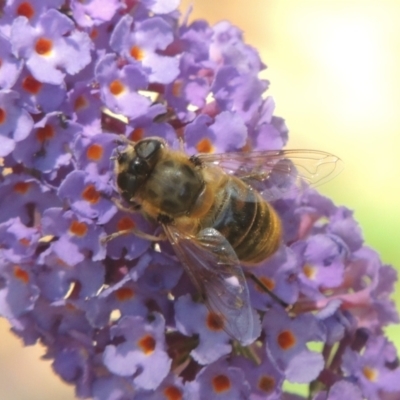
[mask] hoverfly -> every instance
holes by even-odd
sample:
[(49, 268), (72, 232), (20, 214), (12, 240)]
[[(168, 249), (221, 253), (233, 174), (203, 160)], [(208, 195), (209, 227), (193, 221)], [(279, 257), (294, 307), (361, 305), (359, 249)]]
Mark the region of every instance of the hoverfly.
[[(319, 184), (331, 178), (339, 172), (340, 159), (331, 154), (319, 151), (305, 150), (262, 151), (244, 153), (200, 154), (191, 157), (183, 151), (171, 149), (163, 139), (158, 137), (149, 137), (136, 142), (126, 141), (126, 146), (115, 158), (116, 183), (120, 194), (133, 210), (139, 210), (147, 217), (160, 223), (178, 258), (211, 312), (219, 317), (224, 329), (229, 335), (245, 345), (255, 340), (257, 336), (245, 275), (241, 265), (254, 266), (271, 256), (280, 247), (282, 232), (281, 221), (270, 203), (305, 181), (312, 185)], [(110, 237), (119, 236), (120, 231)]]

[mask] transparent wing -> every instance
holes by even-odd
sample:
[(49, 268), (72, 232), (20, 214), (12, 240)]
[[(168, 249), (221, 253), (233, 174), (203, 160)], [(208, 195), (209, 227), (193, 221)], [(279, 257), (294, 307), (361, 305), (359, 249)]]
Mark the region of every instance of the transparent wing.
[(306, 183), (311, 186), (317, 186), (326, 182), (333, 178), (341, 172), (343, 168), (343, 162), (337, 157), (327, 152), (312, 150), (283, 150), (279, 151), (271, 150), (257, 152), (241, 153), (207, 154), (201, 154), (197, 157), (204, 163), (222, 168), (226, 172), (240, 178), (253, 187), (262, 194), (264, 198), (270, 201), (275, 200)]
[(227, 240), (216, 230), (212, 228), (204, 229), (195, 237), (182, 232), (172, 225), (164, 225), (165, 231), (177, 255), (195, 286), (203, 297), (209, 310), (217, 314), (222, 320), (224, 330), (231, 336), (236, 339), (244, 345), (252, 343), (259, 335), (260, 331), (251, 308), (248, 289), (245, 277), (235, 252)]

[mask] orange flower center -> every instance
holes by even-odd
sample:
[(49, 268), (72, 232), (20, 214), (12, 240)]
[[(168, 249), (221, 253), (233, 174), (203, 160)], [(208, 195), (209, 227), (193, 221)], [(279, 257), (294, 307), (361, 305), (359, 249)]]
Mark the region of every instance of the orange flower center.
[(30, 183), (24, 182), (18, 182), (14, 185), (13, 190), (16, 192), (20, 194), (25, 194), (28, 190), (30, 187)]
[(310, 265), (311, 264), (307, 264), (303, 266), (303, 271), (306, 277), (310, 279), (314, 279), (316, 275), (316, 268)]
[(130, 55), (135, 59), (139, 61), (141, 61), (144, 57), (144, 51), (139, 47), (135, 45), (131, 47), (130, 51)]
[(262, 376), (261, 376), (258, 382), (258, 385), (259, 389), (267, 393), (271, 392), (274, 390), (275, 386), (275, 380), (273, 377), (266, 375)]
[(221, 316), (216, 313), (212, 312), (209, 312), (206, 321), (206, 323), (209, 329), (213, 331), (218, 331), (222, 330), (224, 326), (224, 322)]
[(278, 344), (283, 350), (287, 350), (294, 346), (296, 343), (296, 338), (292, 332), (288, 330), (285, 330), (280, 333), (277, 338)]
[(88, 159), (94, 161), (98, 161), (102, 158), (104, 151), (102, 146), (98, 144), (91, 144), (93, 145), (89, 146), (86, 152), (86, 155)]
[(37, 94), (41, 89), (43, 85), (42, 83), (36, 80), (33, 76), (29, 75), (23, 80), (22, 84), (22, 88), (27, 92), (33, 94)]
[(87, 226), (85, 223), (74, 220), (75, 221), (72, 221), (70, 225), (69, 230), (72, 234), (76, 236), (81, 237), (85, 236), (88, 230)]
[(98, 29), (96, 28), (92, 28), (92, 29), (89, 34), (90, 38), (93, 40), (97, 38), (99, 34)]
[(134, 228), (135, 227), (135, 223), (130, 217), (126, 216), (119, 219), (119, 221), (117, 223), (117, 230), (120, 231), (129, 230)]
[(28, 19), (31, 19), (35, 13), (35, 12), (32, 6), (29, 2), (23, 2), (17, 7), (16, 12), (16, 14), (19, 16), (24, 16)]
[(74, 110), (77, 111), (78, 111), (87, 107), (88, 103), (86, 99), (82, 94), (75, 99), (74, 106)]
[(54, 129), (52, 125), (47, 124), (43, 127), (39, 128), (38, 129), (36, 133), (36, 137), (40, 143), (42, 143), (54, 137)]
[(177, 80), (173, 83), (172, 88), (172, 94), (176, 97), (181, 97), (182, 94), (183, 84), (182, 80)]
[(6, 119), (6, 111), (2, 108), (0, 108), (0, 124), (4, 123), (4, 122)]
[(211, 141), (207, 138), (203, 138), (197, 143), (196, 148), (200, 153), (209, 153), (213, 152), (213, 146)]
[(53, 44), (52, 40), (45, 38), (39, 38), (36, 43), (35, 48), (35, 50), (38, 54), (43, 55), (47, 55), (51, 52), (53, 45)]
[(174, 386), (169, 386), (165, 388), (163, 392), (167, 400), (182, 400), (183, 398), (182, 392), (176, 387)]
[(156, 346), (156, 342), (154, 338), (150, 335), (145, 335), (145, 336), (141, 338), (138, 342), (138, 345), (141, 349), (146, 355), (150, 355), (154, 350)]
[(21, 245), (26, 246), (28, 246), (30, 244), (30, 240), (26, 238), (22, 238), (18, 241)]
[(14, 270), (13, 271), (14, 275), (17, 279), (21, 281), (25, 284), (27, 284), (29, 280), (29, 276), (27, 272), (22, 269), (18, 266), (14, 266)]
[[(275, 285), (275, 281), (267, 277), (263, 276), (261, 277), (259, 277), (259, 279), (268, 289), (272, 291), (274, 289)], [(256, 284), (256, 289), (261, 292), (263, 292), (263, 289), (260, 287), (261, 286)]]
[(367, 366), (363, 368), (363, 374), (368, 380), (372, 382), (376, 381), (378, 376), (378, 371), (375, 369)]
[(130, 134), (129, 136), (130, 140), (136, 142), (143, 138), (144, 134), (144, 129), (142, 128), (135, 128)]
[(123, 301), (127, 301), (133, 298), (135, 294), (133, 290), (131, 288), (125, 287), (121, 287), (123, 288), (119, 288), (115, 293), (117, 300), (123, 302)]
[(100, 193), (96, 190), (94, 185), (90, 184), (92, 185), (88, 185), (83, 191), (82, 194), (82, 198), (88, 202), (92, 204), (96, 204), (99, 201), (100, 197)]
[(220, 374), (222, 375), (217, 375), (217, 376), (213, 378), (212, 383), (213, 388), (216, 393), (221, 393), (229, 390), (231, 386), (231, 384), (229, 378), (225, 375), (224, 375)]
[(121, 81), (119, 80), (113, 80), (109, 85), (109, 89), (112, 94), (116, 96), (120, 95), (125, 89), (125, 88)]

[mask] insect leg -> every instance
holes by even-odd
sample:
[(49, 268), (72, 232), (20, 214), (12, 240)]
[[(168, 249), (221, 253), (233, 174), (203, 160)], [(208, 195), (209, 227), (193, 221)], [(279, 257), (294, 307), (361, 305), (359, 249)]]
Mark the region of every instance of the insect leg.
[(147, 240), (152, 241), (158, 241), (165, 240), (165, 236), (163, 233), (158, 236), (148, 234), (139, 230), (135, 228), (131, 229), (128, 229), (115, 232), (109, 235), (102, 239), (102, 243), (104, 244), (120, 236), (128, 234), (134, 234), (134, 235)]
[(133, 146), (137, 143), (124, 136), (125, 135), (119, 135), (118, 139), (117, 139), (114, 141), (118, 144), (124, 144)]
[(135, 213), (141, 209), (139, 208), (141, 208), (139, 204), (134, 204), (130, 206), (132, 207), (126, 207), (120, 203), (117, 199), (113, 198), (111, 200), (118, 209), (124, 212), (131, 213)]
[(279, 304), (286, 309), (287, 308), (291, 306), (285, 302), (281, 299), (268, 288), (257, 276), (252, 273), (248, 273), (244, 274), (251, 279), (262, 289)]
[(181, 152), (185, 152), (184, 141), (182, 137), (180, 137), (182, 136), (178, 137), (179, 143), (179, 147)]
[(240, 179), (241, 179), (245, 181), (252, 180), (260, 181), (261, 182), (267, 179), (269, 175), (264, 172), (261, 173), (249, 173), (245, 175), (240, 175)]
[[(157, 116), (153, 119), (153, 122), (157, 123), (170, 122), (175, 116), (176, 118), (175, 112), (171, 110), (167, 110), (164, 114), (161, 114)], [(156, 101), (152, 104), (161, 103)]]

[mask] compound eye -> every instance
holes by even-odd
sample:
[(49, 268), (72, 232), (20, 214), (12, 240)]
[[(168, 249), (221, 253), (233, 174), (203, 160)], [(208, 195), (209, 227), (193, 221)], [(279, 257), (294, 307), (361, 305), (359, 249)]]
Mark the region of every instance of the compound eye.
[(136, 154), (141, 158), (144, 159), (148, 159), (154, 156), (158, 151), (161, 148), (162, 144), (159, 140), (151, 139), (147, 140), (143, 140), (136, 144), (135, 149)]
[(128, 172), (133, 175), (143, 175), (149, 173), (149, 167), (146, 161), (142, 160), (138, 158), (136, 158), (130, 162)]
[(121, 191), (127, 193), (131, 196), (134, 194), (137, 189), (138, 185), (138, 181), (136, 177), (125, 173), (120, 173), (117, 177), (117, 184)]

